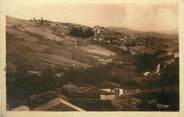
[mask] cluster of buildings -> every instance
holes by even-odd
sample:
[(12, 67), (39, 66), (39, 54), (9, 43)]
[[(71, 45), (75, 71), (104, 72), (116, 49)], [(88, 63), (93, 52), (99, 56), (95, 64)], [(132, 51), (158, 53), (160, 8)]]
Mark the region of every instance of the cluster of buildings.
[(63, 91), (65, 92), (66, 96), (74, 98), (84, 98), (104, 100), (110, 100), (115, 99), (115, 98), (120, 96), (123, 95), (123, 89), (121, 89), (119, 84), (111, 82), (112, 81), (107, 81), (109, 82), (104, 82), (98, 85), (98, 87), (94, 86), (90, 87), (79, 87), (73, 84), (70, 84), (70, 83), (63, 86)]
[(60, 95), (56, 96), (56, 92), (55, 92), (50, 91), (46, 92), (38, 94), (33, 95), (28, 98), (26, 102), (21, 104), (20, 106), (10, 109), (12, 111), (85, 111), (85, 110), (75, 105), (74, 105), (68, 101), (68, 99), (64, 96)]
[(39, 18), (41, 19), (36, 19), (34, 16), (34, 18), (29, 20), (32, 22), (41, 24), (45, 25), (43, 24), (49, 24), (51, 21), (43, 19), (43, 17)]
[(38, 94), (31, 95), (29, 98), (24, 101), (21, 102), (20, 106), (13, 108), (12, 108), (9, 110), (16, 111), (63, 111), (85, 111), (85, 107), (84, 109), (72, 103), (72, 100), (79, 100), (81, 104), (82, 103), (86, 103), (84, 102), (89, 101), (92, 103), (101, 102), (99, 103), (107, 104), (108, 106), (109, 103), (117, 98), (121, 97), (123, 95), (130, 95), (134, 93), (139, 93), (138, 89), (133, 90), (125, 90), (120, 87), (120, 85), (111, 81), (104, 81), (96, 86), (86, 87), (82, 87), (75, 85), (71, 83), (66, 84), (62, 86), (62, 87), (52, 91), (49, 91)]
[(95, 36), (93, 40), (97, 42), (97, 43), (101, 43), (109, 45), (109, 46), (117, 48), (121, 46), (122, 45), (126, 45), (128, 46), (135, 45), (135, 43), (136, 37), (132, 34), (123, 34), (116, 32), (112, 32), (112, 31), (102, 27), (98, 26), (94, 26), (93, 29), (93, 30), (95, 34)]

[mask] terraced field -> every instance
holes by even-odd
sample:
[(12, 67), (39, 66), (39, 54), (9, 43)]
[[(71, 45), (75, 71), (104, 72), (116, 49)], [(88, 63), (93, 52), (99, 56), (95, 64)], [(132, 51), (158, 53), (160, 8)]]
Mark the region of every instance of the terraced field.
[(103, 47), (95, 45), (89, 45), (81, 47), (82, 50), (91, 54), (99, 55), (106, 56), (113, 56), (117, 55), (113, 52)]

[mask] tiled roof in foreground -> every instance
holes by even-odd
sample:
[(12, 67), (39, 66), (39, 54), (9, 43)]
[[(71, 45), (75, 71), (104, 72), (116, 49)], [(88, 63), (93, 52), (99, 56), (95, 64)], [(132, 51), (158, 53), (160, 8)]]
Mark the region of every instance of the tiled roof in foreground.
[(50, 101), (44, 104), (40, 105), (40, 106), (33, 109), (33, 111), (86, 111), (82, 109), (64, 100), (60, 98), (56, 98), (56, 99)]

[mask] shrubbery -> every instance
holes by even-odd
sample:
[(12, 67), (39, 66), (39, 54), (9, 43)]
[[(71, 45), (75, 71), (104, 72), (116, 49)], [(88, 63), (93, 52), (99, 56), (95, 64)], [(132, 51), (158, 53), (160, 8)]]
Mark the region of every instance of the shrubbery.
[(74, 36), (84, 38), (88, 38), (94, 35), (94, 33), (92, 29), (93, 28), (87, 28), (83, 29), (82, 27), (73, 27), (70, 32), (69, 34), (72, 36)]

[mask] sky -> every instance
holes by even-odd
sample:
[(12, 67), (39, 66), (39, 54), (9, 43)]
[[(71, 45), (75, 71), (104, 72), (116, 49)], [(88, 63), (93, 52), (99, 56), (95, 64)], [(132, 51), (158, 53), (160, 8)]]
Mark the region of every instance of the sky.
[(167, 32), (177, 32), (178, 30), (178, 8), (177, 4), (107, 4), (85, 3), (56, 3), (51, 3), (47, 4), (9, 4), (5, 7), (6, 15), (7, 15), (19, 18), (28, 19), (35, 17), (38, 18), (42, 17), (49, 20), (63, 22), (68, 22), (82, 24), (90, 26), (98, 25), (103, 26), (123, 27), (136, 30), (143, 31)]

